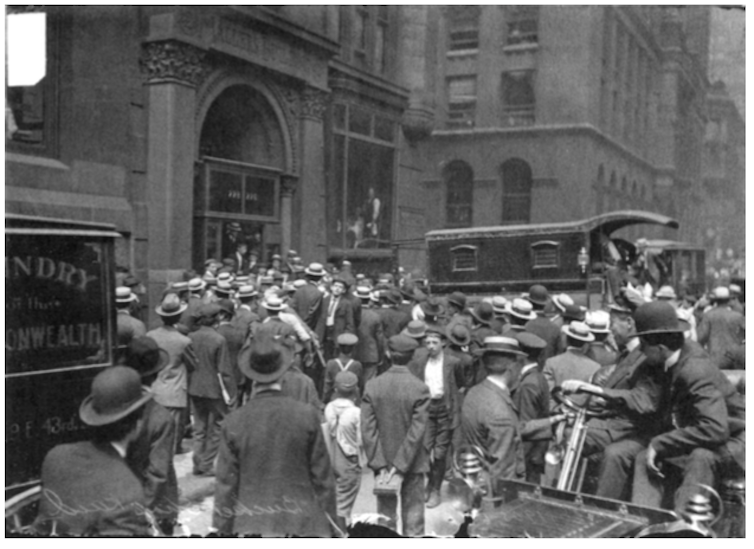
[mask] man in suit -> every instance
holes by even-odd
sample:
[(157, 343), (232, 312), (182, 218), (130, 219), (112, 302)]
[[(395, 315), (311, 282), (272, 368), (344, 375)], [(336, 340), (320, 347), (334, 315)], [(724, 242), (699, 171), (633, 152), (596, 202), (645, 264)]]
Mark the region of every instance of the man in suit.
[(151, 532), (144, 511), (147, 505), (142, 484), (126, 463), (125, 459), (128, 449), (139, 432), (144, 405), (154, 396), (142, 386), (139, 374), (126, 366), (113, 366), (102, 371), (93, 379), (91, 394), (84, 399), (79, 410), (80, 420), (93, 427), (91, 440), (55, 446), (46, 456), (42, 465), (39, 510), (34, 526), (35, 532), (41, 535), (99, 536), (148, 536)]
[[(168, 411), (152, 399), (144, 405), (142, 422), (135, 440), (128, 446), (126, 460), (130, 468), (142, 482), (147, 506), (154, 515), (161, 532), (168, 537), (172, 535), (178, 514), (178, 486), (174, 464), (175, 436), (175, 425)], [(168, 365), (170, 358), (167, 352), (159, 348), (153, 339), (145, 336), (133, 339), (129, 346), (126, 364), (140, 374), (142, 386), (150, 387), (160, 371)]]
[(617, 364), (618, 354), (608, 341), (608, 337), (611, 333), (610, 326), (610, 315), (607, 311), (598, 310), (587, 312), (586, 319), (586, 323), (590, 331), (595, 336), (595, 341), (588, 345), (585, 354), (603, 367)]
[(546, 342), (546, 346), (539, 356), (539, 363), (541, 369), (548, 359), (562, 352), (561, 345), (561, 334), (560, 330), (545, 314), (545, 308), (549, 301), (549, 294), (546, 288), (542, 285), (537, 284), (530, 287), (527, 299), (532, 305), (532, 310), (537, 316), (525, 324), (526, 331), (538, 336)]
[(217, 304), (202, 305), (198, 312), (197, 323), (200, 327), (189, 335), (197, 360), (196, 369), (190, 373), (188, 392), (191, 399), (194, 422), (194, 436), (193, 473), (198, 476), (214, 476), (214, 460), (217, 455), (219, 445), (220, 423), (227, 412), (227, 406), (236, 399), (236, 382), (231, 366), (226, 340), (214, 328), (221, 309)]
[(361, 321), (358, 328), (358, 342), (355, 354), (356, 358), (361, 362), (363, 369), (363, 383), (360, 387), (360, 393), (363, 394), (365, 383), (376, 376), (378, 365), (384, 356), (385, 340), (381, 320), (379, 314), (370, 306), (371, 298), (369, 287), (357, 287), (356, 294), (361, 301)]
[(664, 385), (661, 370), (646, 362), (638, 338), (633, 335), (635, 328), (630, 309), (613, 303), (610, 307), (610, 330), (620, 350), (617, 365), (602, 367), (595, 376), (595, 383), (590, 383), (579, 380), (566, 380), (563, 384), (563, 390), (568, 393), (578, 391), (602, 397), (606, 416), (588, 420), (582, 456), (586, 457), (604, 452), (600, 463), (596, 494), (611, 499), (626, 499), (628, 466), (645, 447), (660, 425), (659, 407), (662, 401)]
[[(380, 317), (384, 339), (388, 341), (392, 336), (400, 334), (408, 325), (411, 320), (411, 316), (399, 308), (402, 300), (400, 291), (396, 288), (389, 288), (384, 290), (380, 291), (379, 296), (380, 306), (376, 311)], [(382, 357), (381, 364), (376, 375), (380, 374), (390, 366), (390, 361), (386, 357)]]
[[(388, 345), (392, 365), (386, 372), (368, 382), (362, 402), (361, 417), (362, 438), (369, 466), (374, 472), (377, 480), (388, 482), (397, 475), (400, 480), (401, 517), (403, 526), (403, 534), (407, 536), (422, 536), (424, 532), (424, 476), (429, 470), (429, 458), (424, 441), (427, 426), (430, 395), (428, 387), (411, 373), (407, 366), (418, 345), (414, 339), (400, 335), (389, 338)], [(395, 531), (397, 524), (396, 511), (397, 499), (391, 496), (377, 495), (377, 512), (389, 517), (390, 525)]]
[(234, 406), (239, 407), (242, 403), (243, 395), (247, 394), (246, 387), (247, 387), (246, 378), (241, 372), (238, 366), (238, 357), (245, 340), (245, 334), (238, 326), (233, 324), (234, 312), (235, 312), (233, 302), (227, 299), (222, 299), (217, 302), (219, 309), (217, 331), (226, 341), (227, 345), (230, 369), (233, 374), (233, 383), (236, 396)]
[(430, 398), (428, 409), (428, 419), (425, 440), (425, 445), (430, 458), (430, 469), (427, 481), (427, 508), (437, 507), (441, 503), (440, 492), (446, 468), (446, 456), (450, 445), (453, 428), (458, 426), (459, 408), (458, 390), (455, 379), (456, 370), (460, 367), (460, 360), (448, 353), (444, 353), (443, 344), (445, 335), (443, 329), (437, 325), (429, 325), (426, 329), (426, 335), (424, 341), (427, 351), (420, 360), (412, 360), (409, 366), (410, 371), (429, 388)]
[(337, 353), (337, 337), (344, 333), (356, 333), (351, 301), (344, 297), (347, 286), (346, 282), (339, 278), (334, 278), (330, 287), (331, 294), (323, 299), (319, 323), (316, 330), (317, 336), (324, 349), (325, 359), (329, 360), (335, 357)]
[[(545, 362), (543, 373), (548, 382), (550, 393), (556, 387), (560, 387), (565, 380), (571, 380), (590, 381), (591, 377), (599, 370), (600, 365), (585, 355), (586, 344), (594, 341), (594, 337), (585, 323), (577, 321), (573, 321), (562, 329), (566, 337), (566, 349), (564, 353), (552, 357)], [(554, 408), (557, 403), (551, 400), (551, 408)]]
[(202, 279), (197, 277), (188, 281), (188, 296), (187, 307), (181, 317), (180, 323), (185, 326), (189, 333), (198, 328), (195, 322), (197, 313), (200, 307), (204, 306), (203, 294), (207, 284)]
[(240, 332), (245, 339), (252, 331), (261, 320), (257, 312), (256, 301), (258, 294), (253, 285), (247, 284), (239, 287), (237, 294), (239, 304), (235, 311), (231, 321), (232, 326)]
[(187, 391), (188, 387), (188, 372), (196, 368), (196, 357), (191, 344), (191, 339), (179, 332), (175, 327), (187, 305), (181, 302), (176, 294), (169, 292), (155, 310), (163, 322), (163, 326), (150, 331), (146, 335), (156, 341), (159, 347), (167, 352), (170, 358), (168, 365), (160, 372), (151, 387), (156, 402), (165, 407), (172, 416), (176, 426), (175, 447), (175, 454), (183, 453), (181, 445), (187, 418), (186, 410), (188, 405)]
[(731, 309), (729, 305), (730, 296), (729, 289), (725, 287), (716, 287), (713, 292), (712, 300), (714, 305), (709, 311), (705, 312), (697, 330), (697, 339), (700, 345), (706, 348), (713, 364), (718, 367), (725, 362), (725, 352), (734, 349), (742, 343), (745, 331), (745, 320), (742, 314)]
[(466, 310), (467, 297), (461, 292), (452, 292), (447, 299), (447, 313), (449, 317), (448, 321), (448, 325), (453, 325), (457, 323), (460, 323), (467, 327), (470, 331), (473, 329), (472, 321)]
[(222, 428), (213, 514), (213, 529), (222, 534), (259, 534), (269, 536), (294, 535), (328, 537), (332, 532), (328, 518), (336, 519), (335, 482), (318, 415), (311, 407), (281, 394), (280, 379), (293, 362), (290, 349), (279, 343), (268, 333), (256, 337), (248, 360), (240, 363), (241, 370), (253, 381), (252, 396), (245, 405), (228, 416)]
[(319, 290), (318, 285), (323, 277), (326, 273), (322, 265), (318, 263), (313, 263), (304, 269), (306, 284), (298, 288), (291, 299), (291, 306), (312, 331), (316, 331), (321, 315), (321, 310), (323, 297), (323, 293)]
[(647, 506), (660, 507), (664, 488), (662, 480), (671, 465), (681, 469), (683, 478), (680, 491), (692, 490), (696, 483), (713, 487), (721, 472), (731, 468), (744, 466), (745, 415), (743, 401), (699, 345), (684, 338), (684, 331), (671, 304), (657, 301), (641, 305), (635, 313), (636, 334), (640, 339), (642, 352), (646, 355), (648, 363), (663, 371), (668, 390), (661, 407), (663, 432), (653, 437), (646, 449), (636, 457), (632, 502)]
[(247, 257), (248, 246), (245, 242), (239, 241), (236, 246), (236, 250), (233, 256), (235, 264), (235, 271), (237, 275), (243, 275), (248, 273), (249, 265), (249, 261)]
[(133, 338), (143, 336), (147, 333), (144, 323), (131, 315), (130, 311), (131, 305), (136, 297), (127, 286), (116, 287), (116, 306), (117, 314), (116, 318), (118, 347), (124, 350)]

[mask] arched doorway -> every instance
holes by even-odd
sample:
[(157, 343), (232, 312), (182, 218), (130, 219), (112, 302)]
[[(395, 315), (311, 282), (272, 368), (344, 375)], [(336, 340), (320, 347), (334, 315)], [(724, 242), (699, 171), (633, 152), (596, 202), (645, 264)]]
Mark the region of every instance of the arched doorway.
[[(193, 249), (194, 269), (201, 269), (206, 259), (213, 258), (222, 261), (235, 260), (235, 271), (245, 273), (268, 264), (273, 254), (281, 252), (280, 199), (281, 174), (285, 168), (284, 137), (277, 117), (266, 97), (253, 87), (241, 84), (229, 86), (216, 97), (208, 109), (201, 127), (199, 142), (199, 153), (194, 185), (194, 220)], [(239, 250), (244, 255), (240, 265), (237, 259)]]

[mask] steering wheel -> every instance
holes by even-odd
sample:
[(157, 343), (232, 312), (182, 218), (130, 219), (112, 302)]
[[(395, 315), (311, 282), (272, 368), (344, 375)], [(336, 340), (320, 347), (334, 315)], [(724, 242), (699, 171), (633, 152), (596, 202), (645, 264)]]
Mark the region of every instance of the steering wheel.
[(585, 413), (585, 417), (589, 418), (592, 417), (600, 417), (608, 414), (606, 410), (593, 410), (588, 407), (591, 399), (591, 395), (588, 395), (583, 405), (576, 402), (569, 396), (565, 394), (561, 387), (557, 386), (552, 391), (552, 396), (556, 401), (574, 412), (578, 413), (582, 411)]

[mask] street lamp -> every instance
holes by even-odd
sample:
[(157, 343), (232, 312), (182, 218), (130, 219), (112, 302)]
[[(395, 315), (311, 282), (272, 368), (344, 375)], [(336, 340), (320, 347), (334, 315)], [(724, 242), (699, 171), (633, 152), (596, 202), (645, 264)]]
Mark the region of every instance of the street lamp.
[(581, 248), (577, 256), (577, 263), (581, 270), (582, 275), (586, 274), (586, 270), (589, 262), (589, 255), (586, 250), (585, 247), (581, 247)]

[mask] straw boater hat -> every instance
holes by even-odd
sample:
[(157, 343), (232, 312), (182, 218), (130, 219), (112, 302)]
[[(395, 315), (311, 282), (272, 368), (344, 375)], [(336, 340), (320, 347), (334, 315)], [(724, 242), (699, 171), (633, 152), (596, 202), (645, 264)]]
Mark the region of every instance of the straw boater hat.
[(585, 342), (591, 342), (595, 341), (595, 337), (590, 331), (588, 326), (585, 322), (573, 321), (563, 327), (562, 330), (566, 335), (568, 337)]
[(228, 272), (218, 273), (217, 280), (218, 284), (227, 283), (228, 283), (232, 282), (234, 278), (232, 274)]
[(136, 300), (136, 295), (132, 292), (130, 287), (126, 286), (120, 286), (116, 288), (116, 297), (115, 299), (116, 303), (129, 303)]
[(420, 339), (426, 336), (426, 325), (423, 321), (419, 320), (413, 320), (408, 323), (408, 325), (402, 330), (401, 335), (402, 335), (416, 339)]
[(555, 306), (560, 312), (561, 314), (565, 312), (567, 306), (575, 304), (572, 299), (568, 294), (561, 293), (556, 295), (552, 297), (552, 301)]
[(245, 298), (257, 296), (258, 293), (253, 285), (248, 284), (241, 286), (238, 290), (237, 297), (241, 298)]
[(729, 289), (730, 292), (732, 296), (736, 296), (741, 295), (742, 291), (740, 285), (736, 284), (730, 284)]
[(655, 299), (663, 299), (674, 300), (678, 298), (672, 286), (664, 285), (659, 289), (655, 295)]
[(155, 310), (158, 315), (165, 317), (169, 317), (181, 314), (186, 310), (187, 304), (181, 301), (177, 295), (173, 293), (168, 293), (163, 299), (160, 305)]
[(304, 274), (315, 277), (323, 277), (326, 273), (326, 272), (322, 264), (318, 263), (311, 263), (308, 267), (304, 269)]
[(148, 401), (153, 398), (153, 394), (141, 384), (141, 378), (138, 372), (131, 368), (124, 366), (112, 366), (105, 369), (96, 376), (92, 383), (90, 395), (85, 398), (79, 407), (79, 416), (84, 423), (91, 426), (102, 426), (112, 424), (124, 418), (144, 405)]
[(290, 367), (293, 361), (293, 354), (289, 347), (280, 343), (270, 334), (260, 334), (254, 340), (247, 358), (245, 352), (242, 360), (239, 356), (239, 367), (243, 374), (252, 380), (262, 383), (272, 383), (281, 378)]
[(586, 323), (590, 331), (595, 334), (610, 333), (610, 316), (606, 311), (598, 310), (596, 311), (588, 311), (586, 317)]
[(632, 336), (639, 336), (655, 334), (676, 333), (685, 331), (684, 326), (681, 326), (674, 307), (669, 303), (662, 301), (653, 301), (639, 306), (634, 314), (635, 332)]
[(368, 300), (371, 296), (371, 292), (369, 288), (365, 286), (357, 286), (356, 290), (355, 291), (355, 295), (359, 298), (363, 300)]
[(712, 301), (722, 301), (730, 299), (730, 292), (728, 288), (723, 286), (719, 286), (714, 288), (711, 296)]
[(501, 296), (494, 296), (491, 303), (492, 307), (494, 313), (498, 315), (508, 313), (506, 308), (509, 301), (505, 297)]
[(207, 285), (205, 281), (198, 277), (195, 277), (188, 281), (188, 288), (189, 292), (194, 293), (199, 292), (205, 289), (206, 285)]
[(180, 281), (172, 283), (171, 288), (171, 289), (176, 291), (179, 292), (188, 291), (188, 282), (186, 281)]
[(482, 357), (491, 354), (502, 354), (514, 356), (527, 356), (521, 349), (519, 343), (515, 338), (503, 336), (489, 336), (484, 339), (484, 346), (480, 349), (473, 351), (474, 354)]
[(460, 347), (463, 347), (469, 345), (471, 341), (471, 337), (470, 332), (467, 327), (459, 323), (446, 326), (446, 336), (452, 343)]
[(126, 365), (137, 371), (142, 379), (162, 370), (170, 361), (170, 356), (165, 350), (159, 347), (157, 343), (153, 338), (146, 336), (139, 336), (133, 338), (129, 344), (127, 356)]
[(293, 284), (294, 288), (298, 289), (306, 285), (307, 284), (306, 280), (302, 279), (298, 279), (293, 282)]
[(528, 300), (520, 298), (515, 298), (506, 305), (506, 312), (515, 317), (525, 320), (531, 320), (537, 317), (535, 312), (534, 314), (532, 305)]
[(262, 302), (262, 306), (266, 309), (270, 311), (282, 311), (285, 307), (283, 301), (276, 295), (270, 295)]

